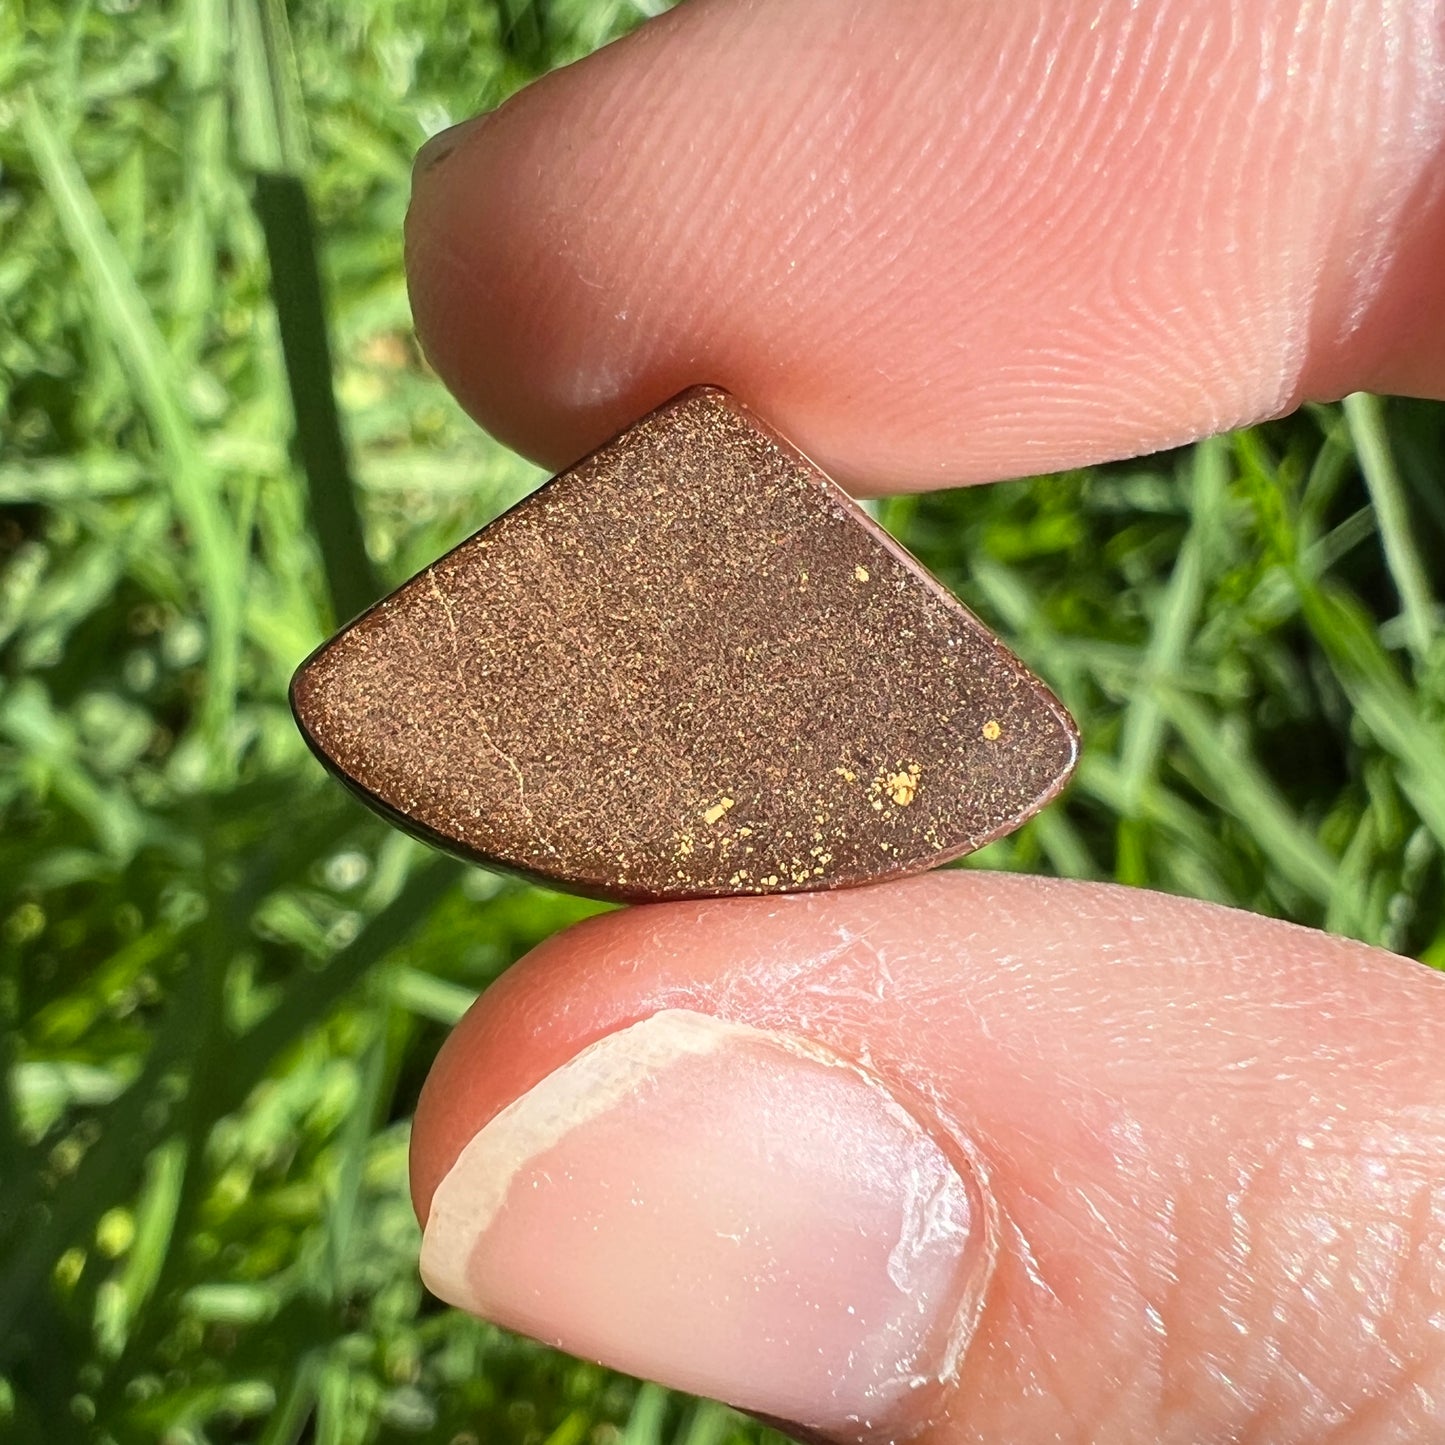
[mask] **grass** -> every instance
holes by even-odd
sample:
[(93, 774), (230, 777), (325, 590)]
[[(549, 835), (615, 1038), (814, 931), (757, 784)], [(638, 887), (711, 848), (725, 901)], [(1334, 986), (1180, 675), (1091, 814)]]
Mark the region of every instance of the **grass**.
[[(284, 704), (289, 671), (340, 617), (419, 567), (534, 484), (536, 474), (467, 425), (421, 365), (410, 337), (399, 250), (410, 154), (423, 137), (641, 18), (639, 2), (391, 0), (186, 0), (172, 7), (20, 4), (0, 16), (0, 635), (5, 651), (0, 720), (0, 1436), (55, 1441), (94, 1432), (118, 1442), (480, 1440), (534, 1445), (734, 1445), (761, 1433), (737, 1417), (560, 1357), (425, 1301), (405, 1183), (406, 1124), (431, 1057), (470, 999), (524, 950), (593, 906), (449, 865), (360, 812), (305, 755)], [(1081, 721), (1087, 749), (1069, 798), (971, 865), (1043, 870), (1184, 892), (1340, 930), (1445, 964), (1444, 407), (1361, 398), (1165, 456), (970, 493), (886, 501), (881, 518), (1052, 681)]]

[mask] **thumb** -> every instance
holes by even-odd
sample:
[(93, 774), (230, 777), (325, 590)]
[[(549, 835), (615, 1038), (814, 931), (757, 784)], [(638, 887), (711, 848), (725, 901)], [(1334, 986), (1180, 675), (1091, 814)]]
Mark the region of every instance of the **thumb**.
[(742, 396), (842, 482), (889, 490), (1033, 473), (1161, 447), (1359, 388), (1445, 395), (1445, 7), (1441, 0), (1195, 0), (1185, 3), (946, 0), (692, 0), (596, 55), (525, 90), (483, 123), (441, 139), (420, 159), (408, 227), (408, 267), (418, 330), (437, 368), (468, 409), (505, 441), (547, 463), (567, 463), (689, 384), (715, 382)]
[(1354, 943), (1202, 904), (1102, 886), (962, 872), (847, 893), (653, 906), (602, 916), (548, 942), (486, 994), (447, 1043), (423, 1094), (413, 1137), (413, 1177), (427, 1282), (448, 1301), (571, 1350), (838, 1440), (1273, 1440), (1438, 1438), (1445, 1418), (1445, 980), (1417, 965)]

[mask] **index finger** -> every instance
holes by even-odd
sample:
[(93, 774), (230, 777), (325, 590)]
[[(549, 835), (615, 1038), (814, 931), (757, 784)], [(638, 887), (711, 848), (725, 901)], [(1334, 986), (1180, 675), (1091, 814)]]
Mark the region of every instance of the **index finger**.
[(1158, 5), (908, 0), (882, 7), (855, 0), (695, 0), (432, 146), (419, 164), (408, 232), (410, 280), (419, 333), (440, 374), (472, 414), (507, 443), (554, 467), (572, 460), (687, 384), (710, 381), (739, 393), (840, 479), (862, 490), (914, 489), (1048, 470), (1170, 445), (1359, 388), (1445, 396), (1445, 7), (1437, 0), (1380, 0), (1324, 6), (1244, 0)]

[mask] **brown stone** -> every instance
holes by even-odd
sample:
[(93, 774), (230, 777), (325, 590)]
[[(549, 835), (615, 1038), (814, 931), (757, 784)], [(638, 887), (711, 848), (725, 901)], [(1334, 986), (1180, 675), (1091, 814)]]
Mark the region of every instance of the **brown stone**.
[(952, 860), (1010, 831), (1059, 793), (1075, 762), (1078, 736), (1064, 708), (1012, 655), (814, 465), (725, 392), (695, 388), (664, 406), (500, 517), (345, 628), (301, 666), (291, 688), (294, 712), (311, 747), (363, 799), (418, 836), (469, 859), (592, 896), (632, 901), (829, 889), (906, 875)]

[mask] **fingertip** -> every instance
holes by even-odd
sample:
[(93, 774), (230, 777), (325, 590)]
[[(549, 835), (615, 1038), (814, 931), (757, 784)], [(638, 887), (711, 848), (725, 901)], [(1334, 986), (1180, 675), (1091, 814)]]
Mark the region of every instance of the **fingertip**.
[(681, 6), (596, 55), (525, 90), (419, 175), (409, 227), (410, 275), (419, 332), (438, 370), (470, 412), (504, 441), (556, 468), (572, 461), (684, 386), (706, 380), (733, 389), (855, 490), (906, 490), (1046, 470), (1177, 443), (1286, 409), (1301, 399), (1382, 384), (1429, 393), (1445, 386), (1445, 299), (1438, 278), (1445, 223), (1430, 196), (1445, 128), (1437, 6), (1329, 7), (1307, 16), (1268, 6), (1249, 24), (1222, 6), (1146, 13), (1119, 0), (1090, 13), (917, 1), (883, 9), (828, 0), (783, 0), (767, 7), (714, 2)]
[[(445, 1298), (568, 1349), (845, 1439), (906, 1435), (943, 1419), (937, 1438), (1053, 1438), (1087, 1420), (1117, 1439), (1197, 1427), (1258, 1435), (1287, 1417), (1300, 1441), (1367, 1408), (1421, 1438), (1433, 1416), (1398, 1383), (1432, 1364), (1428, 1310), (1441, 1235), (1417, 1205), (1438, 1182), (1444, 979), (1374, 949), (1223, 909), (1143, 892), (962, 870), (841, 893), (644, 906), (605, 915), (551, 940), (490, 989), (447, 1046), (419, 1108), (413, 1143), (418, 1208), (428, 1222), (428, 1277)], [(952, 1252), (926, 1256), (933, 1281), (915, 1297), (949, 1303), (943, 1314), (907, 1314), (866, 1247), (808, 1252), (819, 1239), (901, 1240), (900, 1219), (927, 1218), (930, 1198)], [(848, 1333), (853, 1293), (888, 1339), (933, 1347), (916, 1410), (889, 1392), (903, 1359)], [(1301, 1259), (1301, 1241), (1323, 1229), (1340, 1247)], [(827, 1367), (814, 1373), (786, 1347), (800, 1338)], [(933, 1180), (904, 1210), (898, 1178)], [(765, 1262), (788, 1262), (781, 1295)], [(978, 1274), (979, 1241), (994, 1241)]]
[(976, 1320), (996, 1250), (984, 1185), (963, 1157), (950, 1158), (925, 1127), (864, 1071), (799, 1039), (689, 1010), (664, 1009), (593, 1042), (497, 1114), (470, 1139), (436, 1190), (422, 1246), (422, 1274), (433, 1291), (454, 1304), (623, 1369), (850, 1440), (913, 1435), (936, 1409)]
[(495, 110), (434, 137), (417, 157), (406, 224), (407, 277), (417, 333), (428, 359), (469, 413), (500, 441), (558, 471), (701, 377), (727, 387), (726, 367), (698, 373), (683, 356), (654, 355), (638, 363), (639, 325), (630, 296), (648, 291), (644, 242), (630, 261), (635, 283), (621, 284), (597, 246), (596, 230), (604, 217), (649, 214), (651, 203), (618, 178), (617, 159), (628, 156), (623, 172), (639, 182), (648, 175), (649, 134), (661, 124), (638, 99), (666, 81), (635, 73), (675, 18), (665, 14), (632, 36), (576, 65), (540, 78)]

